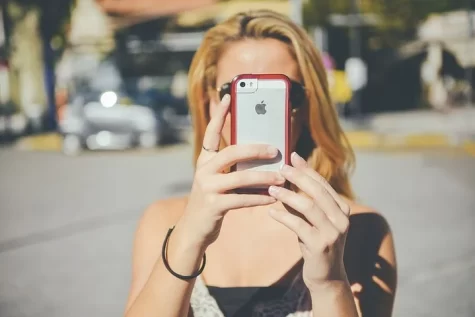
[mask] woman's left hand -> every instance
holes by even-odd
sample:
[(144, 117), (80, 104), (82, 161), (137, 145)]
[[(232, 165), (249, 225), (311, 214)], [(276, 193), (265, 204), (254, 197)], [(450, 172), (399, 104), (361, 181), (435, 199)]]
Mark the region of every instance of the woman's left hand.
[(284, 204), (288, 211), (271, 209), (270, 214), (273, 218), (295, 232), (298, 237), (301, 250), (304, 259), (303, 276), (304, 282), (310, 291), (318, 290), (334, 282), (347, 282), (346, 272), (344, 267), (343, 258), (346, 237), (349, 226), (350, 207), (335, 191), (322, 176), (307, 165), (306, 161), (294, 152), (291, 157), (292, 166), (283, 166), (281, 173), (289, 182), (297, 186), (302, 192), (294, 192), (285, 188), (272, 186), (269, 190), (269, 194)]

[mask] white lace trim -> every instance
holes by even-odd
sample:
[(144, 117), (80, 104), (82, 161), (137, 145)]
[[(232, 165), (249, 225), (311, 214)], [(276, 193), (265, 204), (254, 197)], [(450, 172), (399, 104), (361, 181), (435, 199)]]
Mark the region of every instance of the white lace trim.
[[(294, 279), (282, 299), (272, 301), (264, 303), (257, 304), (254, 309), (251, 317), (312, 317), (311, 300), (306, 287), (301, 276), (300, 272)], [(223, 313), (220, 309), (216, 301), (209, 293), (208, 289), (201, 278), (202, 277), (198, 277), (193, 290), (190, 303), (193, 311), (194, 317), (225, 317)]]

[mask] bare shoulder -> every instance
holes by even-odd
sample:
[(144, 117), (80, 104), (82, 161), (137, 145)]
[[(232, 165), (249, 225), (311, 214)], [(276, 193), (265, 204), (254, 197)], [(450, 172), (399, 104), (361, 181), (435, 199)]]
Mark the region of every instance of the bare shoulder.
[(174, 226), (181, 216), (186, 205), (187, 197), (177, 197), (156, 201), (146, 208), (138, 224), (135, 235), (134, 248), (134, 261), (140, 260), (141, 257), (150, 254), (156, 254), (158, 258), (158, 251), (166, 232), (170, 227)]
[(346, 242), (344, 257), (346, 272), (351, 285), (360, 316), (391, 316), (396, 292), (398, 275), (395, 248), (393, 236), (389, 223), (384, 216), (373, 208), (354, 202), (349, 202), (351, 210), (350, 219), (350, 226)]
[(378, 211), (375, 208), (352, 201), (347, 201), (350, 207), (350, 224), (354, 230), (361, 231), (368, 233), (372, 232), (375, 233), (379, 232), (380, 235), (386, 236), (391, 234), (390, 226), (386, 218)]
[(354, 202), (348, 202), (351, 208), (350, 223), (345, 252), (345, 261), (348, 265), (349, 275), (354, 281), (371, 272), (376, 262), (381, 270), (385, 270), (387, 288), (394, 289), (396, 282), (396, 256), (393, 235), (389, 224), (386, 218), (381, 213), (370, 207)]
[(377, 212), (374, 208), (355, 201), (350, 200), (345, 198), (345, 200), (350, 207), (351, 213), (351, 215), (369, 213), (377, 213)]
[(161, 227), (168, 227), (176, 222), (181, 216), (183, 212), (187, 202), (187, 196), (177, 197), (160, 200), (153, 203), (145, 210), (140, 220), (138, 230), (143, 228), (148, 229), (158, 229)]
[(153, 203), (145, 210), (138, 223), (133, 244), (132, 273), (132, 277), (127, 308), (129, 307), (145, 284), (149, 277), (157, 260), (159, 259), (163, 241), (167, 230), (177, 222), (181, 216), (187, 203), (187, 197), (177, 197), (158, 201)]

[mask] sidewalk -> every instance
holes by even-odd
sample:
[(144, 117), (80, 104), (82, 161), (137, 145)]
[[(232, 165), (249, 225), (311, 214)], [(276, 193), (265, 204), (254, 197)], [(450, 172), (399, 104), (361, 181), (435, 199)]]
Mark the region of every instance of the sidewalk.
[(356, 148), (435, 148), (440, 147), (461, 148), (475, 156), (475, 107), (470, 108), (456, 109), (449, 113), (440, 113), (428, 110), (423, 110), (393, 113), (380, 114), (365, 118), (359, 121), (342, 119), (342, 124), (352, 145)]

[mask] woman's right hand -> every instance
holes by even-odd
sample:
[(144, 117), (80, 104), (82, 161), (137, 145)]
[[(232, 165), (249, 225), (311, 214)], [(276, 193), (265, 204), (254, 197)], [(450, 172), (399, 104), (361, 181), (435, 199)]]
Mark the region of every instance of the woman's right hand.
[(188, 202), (181, 220), (186, 228), (187, 236), (200, 246), (206, 248), (218, 238), (223, 218), (229, 210), (271, 204), (275, 202), (274, 198), (266, 195), (252, 194), (234, 194), (233, 190), (239, 188), (258, 185), (282, 185), (286, 181), (278, 172), (256, 171), (246, 170), (227, 173), (222, 172), (238, 162), (249, 160), (264, 159), (272, 159), (278, 155), (278, 149), (265, 145), (254, 144), (244, 145), (231, 145), (218, 152), (221, 137), (221, 133), (230, 104), (230, 98), (227, 94), (221, 102), (207, 127), (203, 142), (203, 148), (198, 158), (194, 180)]

